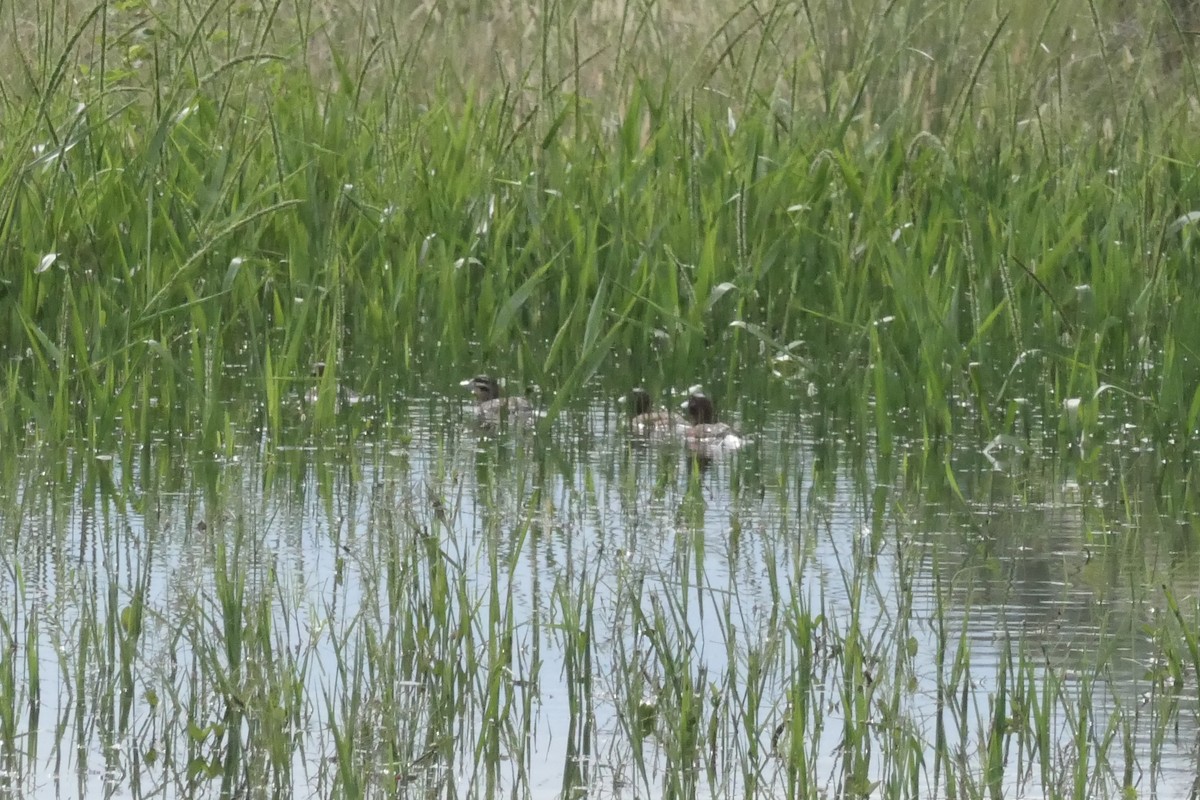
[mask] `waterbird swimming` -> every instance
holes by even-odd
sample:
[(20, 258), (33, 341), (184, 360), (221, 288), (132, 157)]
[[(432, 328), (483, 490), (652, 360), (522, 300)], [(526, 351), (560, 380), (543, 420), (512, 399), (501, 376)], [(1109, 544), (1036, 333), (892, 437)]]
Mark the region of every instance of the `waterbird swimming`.
[(503, 397), (501, 386), (497, 380), (487, 375), (478, 375), (461, 382), (460, 386), (467, 387), (476, 398), (475, 413), (481, 422), (495, 424), (506, 418), (521, 422), (528, 422), (537, 416), (527, 398), (520, 396)]
[(691, 424), (683, 432), (685, 440), (690, 444), (710, 450), (737, 450), (746, 444), (746, 439), (730, 426), (716, 421), (715, 405), (709, 397), (697, 388), (693, 389), (683, 406), (687, 417)]
[(640, 436), (664, 436), (682, 434), (688, 426), (686, 421), (680, 414), (661, 409), (655, 409), (650, 395), (646, 389), (639, 387), (632, 390), (626, 398), (630, 404), (631, 411), (630, 428), (633, 433)]

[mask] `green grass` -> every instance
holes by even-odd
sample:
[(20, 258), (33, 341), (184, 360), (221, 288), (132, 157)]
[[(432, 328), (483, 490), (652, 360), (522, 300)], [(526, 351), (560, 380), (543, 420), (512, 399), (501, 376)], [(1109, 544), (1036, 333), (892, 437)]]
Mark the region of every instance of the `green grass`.
[[(1057, 430), (1063, 401), (1076, 397), (1109, 409), (1115, 396), (1132, 399), (1123, 412), (1158, 441), (1186, 449), (1195, 426), (1197, 331), (1180, 312), (1192, 304), (1192, 225), (1171, 224), (1197, 207), (1187, 93), (1196, 81), (1190, 58), (1168, 71), (1160, 52), (1175, 45), (1165, 7), (1124, 17), (1108, 6), (1016, 4), (1002, 15), (978, 2), (712, 7), (696, 15), (661, 4), (634, 9), (548, 4), (529, 9), (397, 9), (215, 3), (38, 6), (38, 27), (23, 16), (0, 55), (11, 76), (0, 90), (6, 123), (0, 181), (5, 406), (49, 436), (98, 437), (120, 430), (143, 440), (168, 423), (218, 449), (246, 404), (278, 435), (284, 398), (304, 384), (312, 360), (360, 377), (383, 398), (426, 381), (430, 364), (487, 365), (561, 395), (554, 417), (591, 377), (656, 363), (655, 384), (700, 370), (725, 382), (764, 381), (764, 364), (785, 355), (813, 407), (862, 411), (861, 397), (914, 410), (915, 433), (930, 446), (958, 436)], [(894, 446), (884, 416), (869, 422), (886, 451)]]
[[(646, 795), (1005, 796), (1015, 785), (1054, 797), (1130, 796), (1148, 790), (1137, 776), (1168, 764), (1194, 709), (1198, 614), (1192, 582), (1156, 554), (1194, 566), (1192, 465), (1200, 406), (1200, 283), (1194, 277), (1200, 192), (1191, 20), (1162, 3), (1123, 13), (1116, 1), (739, 3), (363, 4), (42, 0), (0, 9), (0, 465), (0, 575), (0, 772), (28, 782), (52, 763), (74, 767), (82, 795), (102, 773), (133, 794), (288, 794), (301, 785), (322, 796), (492, 795), (539, 786), (545, 721), (565, 719), (560, 792), (574, 796), (605, 785)], [(711, 467), (607, 445), (582, 418), (592, 400), (642, 382), (658, 390), (702, 380), (761, 439), (738, 462)], [(533, 393), (550, 418), (526, 439), (462, 439), (444, 410), (458, 380), (486, 369)], [(1054, 636), (1055, 620), (990, 620), (990, 591), (1065, 586), (1108, 604), (1099, 630)], [(991, 442), (1021, 449), (1001, 471), (975, 454)], [(1114, 638), (1143, 653), (1135, 675), (1114, 658)], [(360, 408), (333, 402), (340, 382), (370, 396)], [(1036, 516), (1044, 508), (1079, 510), (1069, 525)], [(994, 648), (973, 640), (982, 625), (1005, 634)]]

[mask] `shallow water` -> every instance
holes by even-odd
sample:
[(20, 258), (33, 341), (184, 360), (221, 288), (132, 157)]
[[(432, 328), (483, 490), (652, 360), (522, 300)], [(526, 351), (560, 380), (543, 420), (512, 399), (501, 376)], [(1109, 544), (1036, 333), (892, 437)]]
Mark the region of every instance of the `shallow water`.
[[(1070, 473), (1069, 464), (1031, 458), (1006, 469), (965, 445), (950, 463), (960, 494), (926, 491), (869, 452), (812, 436), (810, 425), (784, 408), (766, 411), (745, 451), (698, 461), (681, 445), (631, 441), (614, 404), (598, 401), (556, 419), (551, 431), (488, 430), (475, 425), (458, 397), (423, 396), (385, 417), (369, 404), (340, 410), (334, 431), (310, 430), (286, 447), (241, 433), (222, 456), (183, 454), (177, 443), (92, 455), (32, 446), (6, 470), (12, 504), (3, 511), (12, 746), (4, 754), (11, 790), (26, 796), (177, 796), (228, 790), (267, 795), (332, 796), (356, 773), (366, 794), (441, 792), (448, 796), (787, 796), (795, 792), (796, 770), (789, 771), (789, 700), (808, 669), (810, 709), (803, 771), (808, 787), (848, 792), (847, 718), (871, 744), (856, 763), (874, 785), (873, 796), (945, 794), (945, 782), (933, 774), (940, 718), (947, 752), (967, 774), (981, 775), (1003, 663), (1008, 682), (1024, 663), (1030, 687), (1052, 678), (1062, 693), (1049, 703), (1051, 781), (1075, 776), (1089, 796), (1119, 796), (1124, 781), (1144, 796), (1183, 797), (1192, 788), (1197, 740), (1195, 698), (1164, 696), (1159, 657), (1166, 585), (1177, 597), (1195, 597), (1200, 571), (1178, 521)], [(292, 677), (284, 754), (257, 752), (264, 728), (252, 714), (231, 717), (222, 680), (274, 686), (274, 668)], [(253, 606), (273, 659), (231, 645), (220, 575), (235, 576), (233, 593)], [(1037, 760), (1008, 740), (1001, 786), (1005, 797), (1042, 797), (1065, 790), (1048, 784)], [(232, 718), (243, 732), (245, 769), (230, 779), (229, 740), (220, 726)], [(691, 708), (703, 740), (683, 768), (677, 761)], [(1078, 689), (1090, 714), (1081, 758), (1071, 697)], [(123, 646), (135, 598), (142, 598), (141, 635)], [(816, 662), (804, 663), (796, 625), (810, 626)], [(842, 664), (851, 641), (862, 649), (862, 670), (847, 675)], [(926, 759), (922, 768), (903, 772), (892, 759), (898, 750)], [(1019, 726), (1028, 713), (1010, 690), (1006, 714)], [(338, 736), (353, 735), (353, 747), (339, 751)]]

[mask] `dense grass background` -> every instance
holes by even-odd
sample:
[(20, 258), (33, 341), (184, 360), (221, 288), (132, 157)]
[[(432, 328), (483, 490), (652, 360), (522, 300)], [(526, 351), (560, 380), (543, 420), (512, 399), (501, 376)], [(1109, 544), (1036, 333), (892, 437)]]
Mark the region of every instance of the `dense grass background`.
[(26, 420), (64, 436), (139, 425), (142, 435), (183, 406), (182, 425), (215, 436), (236, 413), (215, 401), (243, 397), (268, 427), (279, 430), (281, 403), (321, 358), (386, 399), (402, 387), (444, 388), (446, 375), (481, 364), (558, 395), (552, 415), (595, 373), (633, 374), (656, 385), (688, 375), (721, 376), (865, 420), (888, 451), (895, 421), (870, 409), (909, 410), (916, 435), (931, 444), (966, 428), (982, 438), (1031, 428), (1075, 434), (1062, 403), (1081, 399), (1078, 428), (1118, 413), (1158, 441), (1187, 450), (1199, 411), (1194, 275), (1197, 141), (1189, 22), (1165, 3), (1132, 9), (1121, 3), (829, 2), (713, 4), (700, 11), (668, 3), (385, 4), (214, 2), (9, 4), (2, 13), (12, 24), (1, 45), (0, 302), (6, 435)]

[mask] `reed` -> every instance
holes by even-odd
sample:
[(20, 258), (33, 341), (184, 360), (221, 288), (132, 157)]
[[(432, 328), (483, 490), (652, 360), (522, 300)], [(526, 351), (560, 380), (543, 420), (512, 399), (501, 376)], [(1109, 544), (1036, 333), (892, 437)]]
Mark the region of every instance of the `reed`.
[(849, 408), (838, 395), (877, 397), (873, 427), (884, 450), (893, 446), (888, 408), (913, 408), (924, 439), (1028, 432), (1061, 415), (1062, 403), (1115, 386), (1130, 402), (1124, 412), (1163, 442), (1192, 441), (1178, 420), (1194, 407), (1196, 330), (1176, 310), (1190, 303), (1192, 141), (1173, 135), (1192, 115), (1185, 96), (1196, 75), (1166, 6), (1135, 10), (1073, 2), (994, 9), (909, 3), (751, 7), (716, 3), (697, 14), (663, 1), (636, 9), (607, 4), (395, 9), (308, 4), (244, 7), (222, 0), (113, 7), (55, 0), (37, 5), (43, 26), (17, 25), (0, 51), (7, 132), (0, 174), (0, 221), (9, 250), (0, 310), (6, 312), (4, 396), (40, 427), (63, 436), (124, 428), (143, 436), (182, 403), (184, 423), (218, 449), (238, 417), (218, 399), (240, 398), (278, 430), (313, 361), (371, 380), (365, 390), (391, 397), (397, 374), (431, 361), (513, 363), (531, 381), (560, 388), (550, 419), (596, 374), (649, 361), (676, 375), (702, 359), (733, 380), (763, 381), (763, 360), (793, 358), (818, 407)]

